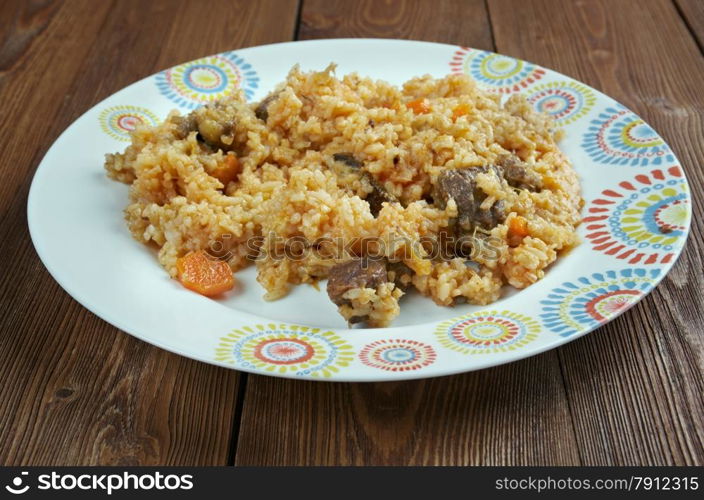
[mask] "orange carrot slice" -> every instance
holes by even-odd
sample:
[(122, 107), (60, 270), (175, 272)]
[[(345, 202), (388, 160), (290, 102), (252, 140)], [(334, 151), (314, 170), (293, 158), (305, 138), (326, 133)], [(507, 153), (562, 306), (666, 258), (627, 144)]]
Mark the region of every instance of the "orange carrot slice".
[(519, 246), (525, 236), (528, 236), (528, 231), (527, 220), (523, 217), (517, 216), (510, 219), (508, 225), (508, 240), (509, 246), (514, 247)]
[(205, 296), (212, 297), (228, 291), (234, 287), (235, 282), (231, 268), (226, 262), (218, 260), (210, 256), (203, 250), (188, 253), (188, 254), (178, 259), (176, 264), (177, 268), (179, 281), (187, 288)]
[(430, 107), (427, 98), (420, 98), (414, 100), (407, 103), (407, 107), (413, 110), (415, 114), (421, 114), (430, 112)]
[(470, 108), (468, 104), (464, 103), (460, 103), (457, 107), (454, 108), (452, 117), (454, 122), (455, 121), (460, 117), (468, 114), (470, 110)]
[(224, 161), (211, 172), (211, 176), (215, 177), (226, 186), (230, 182), (235, 180), (238, 176), (240, 172), (240, 164), (238, 159), (234, 153), (230, 152), (224, 157)]

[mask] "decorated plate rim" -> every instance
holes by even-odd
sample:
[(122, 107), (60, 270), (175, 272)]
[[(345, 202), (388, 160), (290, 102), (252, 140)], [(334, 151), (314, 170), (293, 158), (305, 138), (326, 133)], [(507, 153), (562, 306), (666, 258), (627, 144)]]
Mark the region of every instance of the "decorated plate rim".
[[(667, 260), (650, 267), (624, 267), (618, 260), (606, 260), (597, 271), (584, 271), (579, 279), (570, 277), (573, 281), (598, 274), (632, 272), (637, 269), (658, 271), (645, 280), (639, 293), (603, 320), (578, 329), (567, 336), (553, 335), (549, 341), (527, 345), (516, 350), (494, 351), (470, 362), (462, 363), (455, 356), (446, 364), (436, 362), (438, 350), (443, 348), (441, 342), (429, 344), (413, 340), (406, 332), (411, 329), (439, 328), (441, 324), (483, 314), (497, 316), (504, 304), (498, 303), (490, 304), (473, 313), (458, 316), (452, 309), (448, 309), (446, 320), (418, 323), (411, 326), (393, 326), (381, 329), (355, 330), (336, 328), (307, 327), (269, 319), (258, 315), (233, 313), (246, 319), (246, 325), (234, 320), (232, 329), (222, 332), (213, 354), (209, 356), (186, 351), (180, 346), (142, 332), (114, 314), (110, 307), (94, 302), (59, 267), (52, 265), (50, 250), (45, 247), (41, 229), (37, 227), (41, 202), (37, 201), (37, 187), (48, 168), (48, 162), (79, 123), (99, 110), (107, 111), (105, 102), (118, 95), (156, 80), (166, 72), (206, 59), (234, 53), (246, 58), (248, 53), (269, 49), (334, 43), (351, 44), (388, 44), (400, 46), (418, 44), (440, 50), (452, 51), (451, 61), (455, 60), (462, 51), (486, 58), (495, 57), (521, 63), (568, 82), (573, 82), (587, 89), (594, 97), (596, 102), (618, 107), (617, 111), (639, 120), (649, 128), (636, 114), (596, 89), (555, 71), (518, 59), (491, 52), (431, 42), (389, 39), (355, 38), (300, 41), (257, 46), (205, 57), (178, 65), (135, 82), (108, 97), (88, 110), (63, 131), (48, 150), (36, 171), (29, 194), (27, 211), (30, 234), (38, 254), (54, 279), (73, 297), (85, 307), (116, 327), (146, 342), (174, 353), (212, 364), (246, 372), (273, 375), (286, 378), (337, 381), (379, 381), (424, 378), (451, 375), (499, 365), (526, 358), (546, 351), (581, 337), (611, 321), (632, 307), (654, 289), (674, 265), (682, 252), (691, 228), (691, 194), (685, 174), (679, 162), (662, 138), (656, 134), (673, 159), (664, 166), (653, 167), (639, 166), (633, 168), (634, 177), (645, 177), (652, 172), (677, 168), (679, 181), (686, 192), (683, 203), (687, 202), (684, 223), (679, 235), (676, 248)], [(342, 333), (365, 337), (364, 346), (355, 350), (344, 338), (339, 346), (328, 347), (334, 350), (337, 362), (325, 364), (326, 360), (316, 361), (316, 352), (312, 345), (321, 330), (327, 330), (333, 338)], [(262, 340), (251, 353), (247, 350), (248, 360), (244, 360), (243, 352), (250, 348), (243, 339), (256, 339), (270, 335), (262, 332), (287, 331), (287, 337)], [(229, 344), (239, 345), (238, 361), (227, 360), (223, 353)], [(546, 320), (534, 315), (527, 319), (537, 320), (542, 333), (546, 333)], [(523, 90), (541, 86), (534, 81), (521, 88)], [(585, 195), (584, 218), (591, 203)], [(415, 352), (420, 357), (414, 366), (414, 359), (405, 359)], [(414, 342), (428, 346), (431, 350), (404, 343)], [(454, 71), (458, 65), (450, 62), (446, 73)], [(588, 247), (591, 243), (583, 237), (579, 247)], [(376, 370), (360, 370), (360, 359), (365, 366)], [(340, 364), (339, 359), (349, 357), (350, 353), (353, 359)], [(397, 352), (397, 359), (383, 357)], [(302, 363), (285, 356), (298, 356)], [(279, 349), (267, 354), (264, 348)], [(614, 190), (605, 185), (603, 192)], [(285, 370), (292, 365), (297, 371)], [(395, 341), (402, 345), (386, 345)], [(545, 275), (555, 271), (554, 266)]]

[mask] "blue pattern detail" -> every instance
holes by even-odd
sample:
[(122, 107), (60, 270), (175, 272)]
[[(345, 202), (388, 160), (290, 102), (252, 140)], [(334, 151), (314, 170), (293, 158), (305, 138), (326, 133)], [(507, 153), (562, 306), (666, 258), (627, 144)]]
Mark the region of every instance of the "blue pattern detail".
[(251, 99), (259, 85), (259, 78), (252, 65), (234, 52), (230, 51), (196, 60), (177, 66), (161, 72), (155, 76), (155, 81), (160, 93), (181, 107), (191, 109), (226, 96), (239, 87), (243, 90), (247, 99)]
[(580, 277), (573, 282), (566, 282), (551, 291), (545, 299), (541, 301), (543, 313), (540, 315), (546, 328), (564, 337), (592, 329), (628, 309), (650, 290), (661, 271), (657, 269), (631, 268), (617, 271), (610, 270), (603, 273), (594, 273), (589, 276)]
[(381, 357), (386, 361), (390, 363), (401, 363), (408, 362), (412, 361), (416, 359), (416, 354), (413, 350), (404, 348), (400, 348), (395, 348), (389, 349), (382, 351)]
[(470, 50), (465, 63), (465, 71), (478, 82), (500, 91), (509, 91), (518, 86), (524, 88), (529, 84), (538, 79), (545, 73), (543, 69), (531, 63), (490, 52), (478, 50)]
[(592, 121), (582, 140), (582, 147), (596, 163), (635, 166), (661, 165), (674, 162), (675, 158), (669, 147), (655, 131), (635, 114), (619, 104), (607, 108)]

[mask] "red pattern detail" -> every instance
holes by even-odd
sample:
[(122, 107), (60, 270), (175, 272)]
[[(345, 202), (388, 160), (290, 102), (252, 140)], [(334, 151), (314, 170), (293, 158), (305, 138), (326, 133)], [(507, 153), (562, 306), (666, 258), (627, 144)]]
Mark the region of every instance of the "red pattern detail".
[(645, 262), (645, 264), (651, 264), (656, 263), (658, 259), (658, 254), (656, 253), (652, 253)]
[(609, 304), (612, 314), (609, 316), (602, 315), (598, 308), (599, 304), (606, 299), (619, 296), (636, 296), (641, 295), (641, 292), (634, 290), (615, 290), (596, 297), (588, 302), (585, 306), (587, 313), (601, 323), (605, 321), (610, 317), (625, 307), (628, 307), (633, 302), (625, 297), (621, 300), (614, 301)]
[[(620, 251), (624, 249), (624, 245), (617, 245), (619, 246), (610, 249), (605, 253), (609, 255), (614, 255)], [(608, 245), (600, 245), (599, 247), (595, 247), (595, 249), (600, 250), (602, 250), (616, 243), (615, 241), (611, 240)]]
[[(612, 123), (620, 118), (629, 111), (626, 110), (622, 110), (612, 116), (603, 123), (597, 134), (596, 140), (601, 150), (614, 156), (631, 159), (634, 158), (638, 158), (638, 155), (634, 155), (633, 153), (626, 151), (620, 151), (612, 149), (607, 143), (604, 136), (606, 130)], [(665, 156), (666, 152), (663, 150), (660, 151), (648, 152), (643, 155), (648, 158)]]
[[(638, 253), (635, 257), (628, 261), (629, 263), (633, 264), (637, 263), (643, 258), (644, 254), (642, 253)], [(619, 257), (620, 259), (620, 256)]]
[[(262, 342), (255, 347), (253, 354), (257, 359), (268, 363), (280, 365), (286, 365), (302, 363), (311, 359), (314, 354), (314, 349), (307, 343), (294, 338), (276, 338), (278, 339), (269, 340)], [(286, 342), (299, 345), (305, 354), (303, 356), (289, 360), (275, 360), (264, 355), (264, 351), (268, 345), (278, 343), (281, 342)], [(296, 352), (295, 348), (283, 346), (273, 346), (272, 349), (276, 349), (280, 355), (289, 355)]]
[[(625, 259), (635, 252), (635, 249), (631, 249), (626, 252), (624, 252), (621, 256), (621, 258)], [(623, 248), (623, 246), (619, 247), (622, 248)]]
[[(590, 215), (583, 217), (588, 233), (586, 237), (590, 240), (594, 250), (603, 251), (608, 255), (613, 255), (619, 259), (626, 260), (631, 264), (635, 264), (645, 259), (643, 264), (670, 263), (674, 256), (672, 252), (662, 254), (657, 252), (649, 254), (646, 259), (646, 254), (641, 252), (636, 253), (636, 249), (629, 249), (623, 244), (619, 244), (612, 236), (608, 230), (607, 221), (609, 217), (605, 212), (609, 212), (611, 206), (617, 204), (620, 199), (624, 198), (624, 194), (611, 189), (602, 190), (601, 197), (594, 200), (587, 211)], [(647, 174), (638, 174), (634, 178), (638, 185), (645, 186), (652, 185), (652, 179), (665, 180), (666, 176), (662, 169), (654, 169)], [(630, 181), (621, 181), (618, 186), (628, 191), (636, 191), (639, 189)], [(671, 176), (682, 177), (681, 169), (677, 166), (672, 166), (666, 170)]]
[[(536, 67), (533, 72), (532, 75), (510, 88), (505, 88), (505, 87), (494, 89), (500, 93), (505, 93), (518, 92), (522, 89), (525, 88), (539, 79), (547, 73), (543, 68)], [(460, 46), (459, 48), (454, 54), (450, 63), (449, 63), (454, 73), (461, 73), (462, 69), (464, 66), (465, 57), (470, 51), (469, 47)]]
[[(500, 345), (514, 338), (519, 332), (519, 327), (514, 323), (503, 318), (496, 318), (492, 316), (480, 317), (471, 318), (460, 323), (451, 330), (451, 335), (457, 340), (462, 343), (473, 345), (485, 346)], [(508, 330), (506, 335), (498, 339), (488, 340), (483, 341), (470, 339), (464, 336), (464, 329), (470, 325), (482, 322), (488, 322), (503, 326)]]
[[(583, 222), (597, 222), (602, 221), (608, 219), (608, 217), (604, 215), (600, 216), (588, 216), (583, 219)], [(602, 223), (601, 225), (595, 225), (593, 224), (586, 227), (589, 229), (594, 229), (598, 228), (603, 227)]]
[[(437, 356), (432, 346), (413, 340), (406, 340), (397, 339), (388, 341), (377, 341), (367, 345), (360, 351), (359, 357), (363, 364), (376, 368), (388, 371), (397, 372), (416, 370), (427, 366), (435, 362)], [(416, 355), (416, 359), (406, 361), (402, 361), (392, 364), (382, 358), (381, 355), (384, 347), (391, 348), (395, 347), (399, 348), (412, 350)]]
[[(605, 231), (598, 231), (600, 232), (593, 233), (588, 236), (591, 238), (597, 238), (603, 235), (608, 236), (611, 234)], [(603, 225), (599, 225), (598, 227), (605, 227), (605, 225), (601, 224)]]

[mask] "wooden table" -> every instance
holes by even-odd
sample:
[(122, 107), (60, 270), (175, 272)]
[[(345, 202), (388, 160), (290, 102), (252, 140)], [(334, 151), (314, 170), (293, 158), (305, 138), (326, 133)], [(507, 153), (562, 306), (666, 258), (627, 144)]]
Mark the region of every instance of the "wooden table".
[[(704, 3), (699, 0), (453, 0), (363, 1), (321, 0), (207, 1), (76, 0), (63, 2), (14, 0), (0, 2), (0, 259), (3, 277), (0, 281), (0, 464), (234, 464), (238, 465), (379, 464), (704, 464), (704, 351), (702, 206), (698, 201), (704, 192)], [(290, 40), (334, 37), (387, 37), (436, 41), (493, 50), (550, 67), (598, 88), (639, 113), (665, 137), (682, 162), (694, 192), (694, 223), (687, 247), (676, 266), (652, 294), (614, 322), (563, 347), (520, 362), (468, 374), (413, 382), (368, 384), (314, 383), (248, 375), (196, 362), (150, 346), (114, 328), (79, 305), (53, 281), (33, 251), (26, 223), (26, 199), (33, 173), (50, 144), (78, 115), (125, 85), (177, 63), (226, 50)]]

